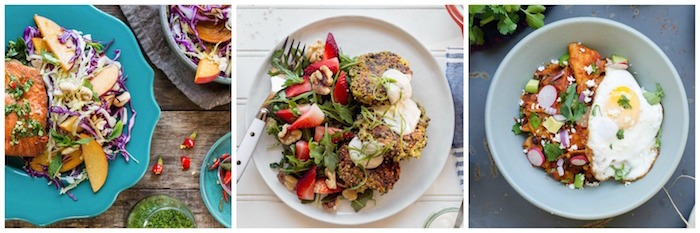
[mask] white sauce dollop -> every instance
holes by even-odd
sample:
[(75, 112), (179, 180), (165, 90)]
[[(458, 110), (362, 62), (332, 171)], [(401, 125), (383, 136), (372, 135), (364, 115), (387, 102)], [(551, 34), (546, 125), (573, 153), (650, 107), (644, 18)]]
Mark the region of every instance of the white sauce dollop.
[(356, 164), (360, 165), (367, 169), (373, 169), (379, 166), (383, 161), (383, 155), (378, 155), (382, 149), (383, 145), (378, 142), (365, 142), (361, 141), (358, 137), (354, 137), (350, 142), (348, 146), (349, 146), (350, 159)]
[(391, 105), (376, 106), (372, 109), (378, 113), (383, 115), (383, 121), (396, 133), (403, 136), (413, 132), (420, 118), (421, 112), (416, 103), (409, 98), (412, 96), (412, 87), (410, 83), (412, 77), (395, 69), (389, 69), (383, 73), (383, 77), (387, 77), (396, 81), (387, 84), (387, 94), (390, 101)]

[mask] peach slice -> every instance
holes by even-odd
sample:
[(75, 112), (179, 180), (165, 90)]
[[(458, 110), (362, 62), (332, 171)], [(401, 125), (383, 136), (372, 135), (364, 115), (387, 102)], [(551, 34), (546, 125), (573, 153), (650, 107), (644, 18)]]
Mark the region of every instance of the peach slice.
[(34, 158), (30, 161), (30, 168), (38, 172), (44, 172), (42, 165), (48, 167), (50, 163), (49, 159), (48, 158), (49, 153), (45, 152)]
[(35, 14), (34, 16), (34, 20), (40, 32), (43, 37), (52, 36), (50, 35), (60, 36), (64, 31), (58, 24), (51, 20), (42, 16)]
[(41, 38), (32, 38), (32, 42), (34, 46), (34, 52), (39, 55), (40, 55), (42, 50), (45, 51), (49, 51), (49, 49), (47, 43)]
[(96, 74), (94, 76), (90, 81), (93, 87), (93, 91), (99, 96), (101, 96), (112, 88), (117, 81), (119, 76), (119, 68), (114, 64), (110, 64), (104, 68)]
[(48, 46), (49, 50), (57, 57), (61, 66), (64, 70), (69, 70), (72, 66), (72, 62), (70, 60), (76, 53), (75, 46), (71, 40), (67, 40), (65, 44), (60, 43), (59, 38), (58, 40), (58, 35), (49, 35), (44, 37), (44, 40)]
[(77, 123), (76, 123), (79, 117), (77, 116), (71, 116), (59, 124), (59, 128), (63, 129), (65, 131), (69, 132), (73, 132), (73, 128), (75, 127), (76, 128), (76, 132), (81, 132), (83, 129), (81, 127), (77, 127)]
[(71, 170), (83, 163), (82, 152), (81, 150), (78, 150), (64, 156), (68, 156), (67, 157), (63, 163), (62, 167), (60, 168), (59, 172), (66, 172)]
[[(93, 192), (99, 191), (104, 184), (106, 180), (108, 173), (108, 162), (105, 154), (101, 146), (93, 139), (88, 142), (88, 143), (81, 146), (82, 150), (82, 155), (86, 168), (88, 176)], [(85, 134), (81, 134), (79, 138), (90, 138), (90, 136)]]
[(201, 40), (212, 43), (217, 43), (231, 40), (232, 32), (226, 28), (224, 22), (219, 22), (219, 24), (214, 24), (214, 22), (208, 21), (203, 21), (196, 24), (195, 28)]
[(212, 81), (219, 76), (219, 65), (216, 61), (211, 60), (207, 57), (203, 57), (205, 58), (200, 59), (196, 72), (194, 83), (197, 84), (201, 84), (208, 83)]

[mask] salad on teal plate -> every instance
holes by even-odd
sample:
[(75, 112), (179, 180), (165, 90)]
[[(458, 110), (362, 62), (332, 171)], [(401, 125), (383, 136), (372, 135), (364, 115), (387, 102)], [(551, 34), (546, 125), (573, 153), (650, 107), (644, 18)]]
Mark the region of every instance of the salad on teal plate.
[(5, 24), (6, 46), (5, 60), (6, 88), (5, 127), (9, 130), (5, 138), (5, 220), (20, 220), (43, 226), (65, 219), (94, 217), (106, 211), (114, 202), (119, 193), (135, 185), (147, 170), (153, 131), (160, 115), (160, 109), (155, 100), (153, 92), (154, 73), (143, 56), (133, 34), (127, 26), (119, 20), (91, 6), (17, 6), (6, 6)]
[[(230, 132), (218, 139), (210, 149), (207, 154), (202, 165), (200, 173), (200, 191), (205, 205), (214, 218), (225, 227), (230, 228), (232, 224), (231, 185), (231, 168), (230, 157), (232, 149), (231, 144), (231, 134)], [(227, 173), (228, 171), (228, 175), (223, 175)]]

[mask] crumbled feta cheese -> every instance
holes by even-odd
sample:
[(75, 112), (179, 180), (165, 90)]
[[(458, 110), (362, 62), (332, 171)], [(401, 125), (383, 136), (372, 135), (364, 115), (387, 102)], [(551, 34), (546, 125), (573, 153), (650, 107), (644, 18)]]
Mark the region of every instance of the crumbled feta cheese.
[(626, 123), (629, 123), (631, 120), (632, 119), (628, 116), (625, 116), (623, 121)]
[(589, 187), (595, 187), (599, 186), (599, 182), (586, 182), (585, 185)]
[(584, 89), (586, 90), (582, 91), (582, 94), (584, 94), (584, 96), (590, 96), (591, 91), (588, 89)]
[(545, 142), (544, 140), (540, 140), (541, 145), (544, 146)]
[(586, 66), (583, 68), (589, 76), (592, 72), (593, 74), (593, 69), (592, 65), (587, 65), (589, 66)]
[(572, 150), (578, 150), (578, 146), (577, 145), (573, 145), (569, 148)]
[(576, 189), (575, 188), (574, 184), (572, 183), (570, 184), (568, 184), (567, 187), (572, 190)]
[(553, 64), (557, 64), (560, 62), (556, 59), (552, 59), (550, 62)]
[(580, 49), (580, 50), (582, 53), (586, 51), (585, 50), (582, 46)]
[(540, 66), (536, 69), (541, 72), (542, 71), (546, 68), (544, 66)]
[(586, 86), (590, 88), (591, 87), (595, 86), (595, 81), (593, 79), (589, 79), (591, 80), (586, 81)]
[(527, 153), (528, 152), (527, 149), (523, 149), (523, 153)]
[(628, 181), (627, 181), (624, 183), (625, 187), (627, 187), (632, 183)]
[(564, 145), (560, 144), (559, 148), (561, 149), (565, 149)]
[(592, 98), (588, 96), (587, 95), (584, 99), (584, 102), (587, 103), (591, 102)]
[(609, 115), (613, 117), (615, 117), (619, 115), (620, 114), (620, 110), (616, 108), (612, 108), (614, 109), (609, 109), (608, 112)]
[(525, 103), (524, 102), (521, 98), (519, 101), (519, 106), (521, 106)]
[(566, 66), (568, 66), (568, 61), (565, 61), (562, 63)]
[(572, 76), (567, 76), (567, 80), (571, 82), (575, 81), (575, 78)]
[(576, 133), (576, 129), (575, 128), (571, 128), (571, 132), (574, 133)]
[(557, 97), (556, 103), (557, 102), (561, 102), (561, 97)]
[(535, 103), (532, 103), (530, 107), (530, 109), (533, 109), (534, 111), (535, 107)]

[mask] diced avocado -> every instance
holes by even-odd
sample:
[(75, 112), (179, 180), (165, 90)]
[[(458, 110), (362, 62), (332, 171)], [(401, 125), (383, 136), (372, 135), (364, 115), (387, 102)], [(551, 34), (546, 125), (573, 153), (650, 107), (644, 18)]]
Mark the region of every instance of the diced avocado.
[(525, 91), (529, 93), (537, 93), (538, 91), (539, 84), (539, 80), (532, 79), (530, 80), (529, 80), (525, 87)]
[(612, 55), (611, 57), (611, 61), (614, 63), (623, 63), (627, 64), (627, 58), (617, 55)]
[(574, 187), (579, 189), (583, 187), (583, 184), (585, 179), (584, 174), (580, 173), (575, 175), (574, 183)]
[(547, 130), (548, 132), (553, 133), (557, 133), (559, 130), (564, 124), (564, 122), (557, 121), (557, 120), (550, 116), (544, 121), (543, 125)]

